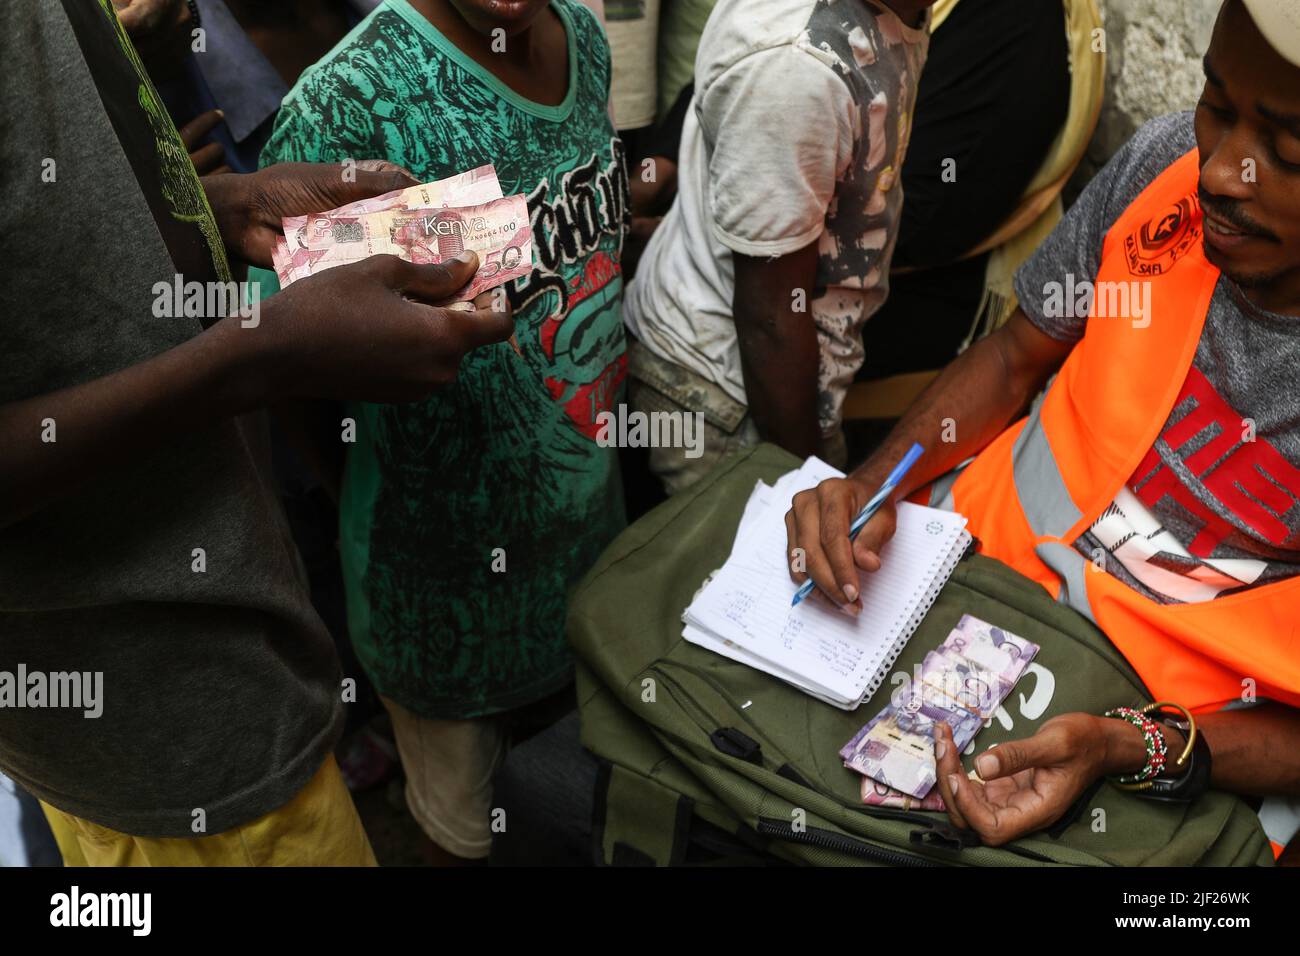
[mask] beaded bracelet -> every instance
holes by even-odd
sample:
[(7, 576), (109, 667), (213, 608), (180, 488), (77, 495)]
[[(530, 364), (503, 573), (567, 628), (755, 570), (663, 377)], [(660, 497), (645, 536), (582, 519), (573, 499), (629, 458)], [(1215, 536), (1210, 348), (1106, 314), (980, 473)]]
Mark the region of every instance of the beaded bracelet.
[(197, 0), (187, 0), (187, 6), (188, 6), (192, 22), (190, 26), (191, 30), (197, 29), (201, 29), (201, 17), (197, 2)]
[(1123, 720), (1138, 728), (1143, 734), (1147, 755), (1147, 764), (1138, 772), (1132, 775), (1116, 777), (1115, 782), (1121, 786), (1141, 789), (1150, 786), (1150, 782), (1164, 769), (1167, 756), (1167, 744), (1162, 728), (1143, 711), (1128, 707), (1119, 707), (1106, 712), (1103, 716)]

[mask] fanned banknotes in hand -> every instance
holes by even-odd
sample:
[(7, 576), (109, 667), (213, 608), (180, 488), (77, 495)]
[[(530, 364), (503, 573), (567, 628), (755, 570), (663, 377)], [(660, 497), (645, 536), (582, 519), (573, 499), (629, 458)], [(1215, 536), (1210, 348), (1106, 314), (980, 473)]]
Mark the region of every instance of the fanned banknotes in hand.
[(881, 785), (863, 789), (864, 802), (877, 805), (902, 805), (926, 800), (937, 779), (933, 751), (934, 724), (938, 721), (949, 723), (957, 749), (964, 749), (1001, 704), (1039, 649), (1036, 644), (966, 614), (938, 649), (926, 655), (918, 676), (840, 751), (846, 765)]
[(463, 302), (512, 279), (527, 275), (532, 270), (532, 236), (526, 200), (522, 195), (503, 196), (493, 166), (487, 165), (435, 182), (411, 187), (308, 216), (288, 217), (282, 223), (284, 232), (272, 255), (281, 288), (326, 269), (355, 262), (380, 254), (391, 254), (418, 264), (438, 264), (471, 249), (478, 255), (480, 266), (472, 281), (456, 294), (454, 301)]

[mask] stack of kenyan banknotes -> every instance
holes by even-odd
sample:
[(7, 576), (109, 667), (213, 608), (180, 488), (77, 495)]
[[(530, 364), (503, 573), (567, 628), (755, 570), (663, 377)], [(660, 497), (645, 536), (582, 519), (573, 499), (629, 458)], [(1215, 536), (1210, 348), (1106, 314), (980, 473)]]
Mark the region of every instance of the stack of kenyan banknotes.
[(416, 264), (438, 264), (470, 249), (477, 254), (480, 266), (472, 281), (455, 295), (455, 302), (468, 302), (480, 293), (527, 274), (532, 270), (532, 238), (526, 200), (521, 194), (504, 197), (493, 166), (485, 165), (436, 182), (414, 186), (312, 215), (284, 218), (282, 235), (273, 253), (274, 268), (282, 288), (318, 272), (380, 254), (392, 254)]
[(943, 811), (943, 799), (934, 786), (937, 778), (933, 748), (934, 727), (939, 720), (949, 723), (957, 749), (962, 752), (993, 715), (1040, 648), (1036, 644), (966, 614), (936, 651), (929, 652), (909, 683), (895, 692), (889, 704), (840, 750), (846, 766), (864, 775), (862, 792), (864, 804)]

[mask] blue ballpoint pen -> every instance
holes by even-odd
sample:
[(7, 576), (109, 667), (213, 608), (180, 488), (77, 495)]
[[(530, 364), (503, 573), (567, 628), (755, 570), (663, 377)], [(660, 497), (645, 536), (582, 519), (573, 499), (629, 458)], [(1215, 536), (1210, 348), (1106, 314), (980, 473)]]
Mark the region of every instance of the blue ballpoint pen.
[[(850, 526), (848, 536), (851, 541), (855, 540), (862, 528), (871, 518), (900, 482), (924, 451), (923, 447), (918, 443), (914, 443), (883, 483), (879, 489), (863, 507)], [(811, 593), (815, 585), (810, 577), (800, 587), (792, 599), (791, 606), (796, 606)]]

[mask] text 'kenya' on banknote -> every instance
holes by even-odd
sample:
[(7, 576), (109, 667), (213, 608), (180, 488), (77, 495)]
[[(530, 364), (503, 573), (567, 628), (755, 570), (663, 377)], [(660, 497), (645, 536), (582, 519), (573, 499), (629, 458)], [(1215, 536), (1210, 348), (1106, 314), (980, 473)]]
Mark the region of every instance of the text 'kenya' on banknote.
[(418, 264), (441, 263), (467, 249), (477, 253), (481, 266), (471, 283), (456, 294), (454, 301), (465, 302), (482, 292), (529, 273), (532, 266), (531, 228), (524, 196), (503, 197), (494, 169), (490, 164), (432, 183), (417, 185), (308, 216), (287, 217), (283, 221), (284, 235), (278, 239), (272, 258), (281, 288), (325, 269), (354, 262), (379, 254), (393, 254)]
[(409, 209), (400, 208), (335, 219), (328, 241), (311, 248), (311, 274), (386, 253), (417, 264), (437, 264), (454, 258), (469, 249), (478, 255), (480, 267), (467, 287), (456, 294), (457, 300), (468, 300), (489, 289), (532, 272), (532, 239), (526, 201), (520, 194), (474, 206)]

